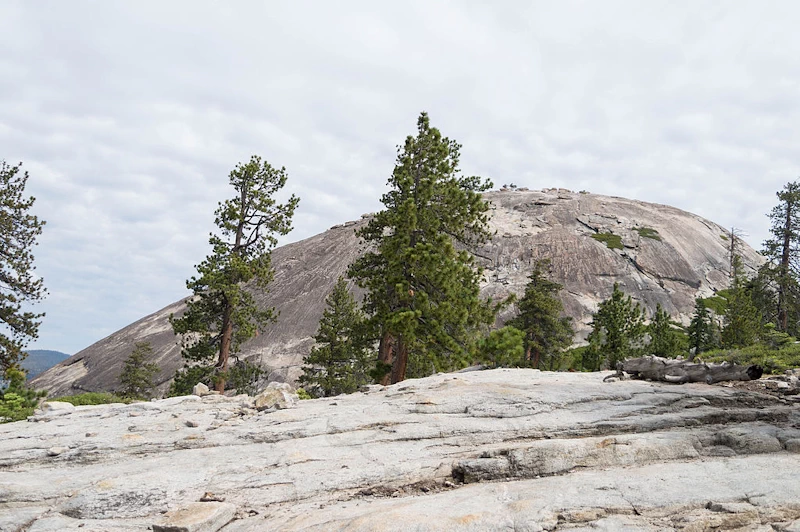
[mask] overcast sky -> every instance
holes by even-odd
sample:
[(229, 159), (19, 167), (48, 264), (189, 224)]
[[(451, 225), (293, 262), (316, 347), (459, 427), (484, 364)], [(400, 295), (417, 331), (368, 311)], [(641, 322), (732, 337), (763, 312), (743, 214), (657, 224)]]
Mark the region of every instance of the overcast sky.
[(433, 125), (461, 143), (463, 171), (534, 189), (562, 187), (673, 205), (748, 233), (747, 242), (759, 249), (769, 229), (766, 214), (775, 203), (775, 192), (800, 174), (800, 2), (671, 1), (498, 2), (440, 1), (113, 1), (0, 1), (0, 157), (29, 171), (28, 191), (37, 197), (34, 212), (47, 221), (35, 259), (50, 295), (37, 309), (48, 314), (32, 347), (76, 352), (128, 324), (186, 295), (185, 281), (209, 250), (207, 240), (217, 202), (230, 196), (228, 171), (255, 153), (289, 172), (287, 191), (301, 197), (294, 230), (283, 242), (296, 241), (377, 209), (399, 145), (414, 130), (419, 111), (428, 110)]

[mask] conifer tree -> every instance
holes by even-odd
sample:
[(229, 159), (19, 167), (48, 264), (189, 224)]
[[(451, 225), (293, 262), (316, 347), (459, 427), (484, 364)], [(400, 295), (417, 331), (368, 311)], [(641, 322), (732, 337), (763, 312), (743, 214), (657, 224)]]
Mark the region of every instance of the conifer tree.
[(559, 354), (571, 344), (574, 334), (570, 317), (563, 317), (563, 304), (557, 296), (564, 286), (548, 278), (549, 260), (536, 260), (523, 296), (517, 303), (519, 314), (507, 323), (524, 333), (525, 360), (531, 367), (539, 368), (541, 364), (552, 370)]
[(679, 324), (672, 320), (667, 312), (662, 308), (660, 304), (657, 304), (656, 311), (651, 321), (646, 328), (651, 340), (648, 345), (648, 352), (654, 355), (667, 358), (674, 358), (686, 350), (686, 338), (684, 333)]
[(148, 361), (152, 356), (153, 351), (150, 342), (136, 342), (133, 350), (124, 363), (123, 369), (119, 378), (119, 382), (122, 387), (121, 392), (123, 397), (134, 399), (148, 399), (151, 397), (154, 387), (153, 379), (160, 370), (158, 365)]
[(726, 293), (727, 301), (727, 307), (725, 311), (721, 336), (722, 345), (727, 348), (744, 347), (754, 344), (758, 339), (761, 328), (760, 316), (758, 310), (753, 303), (747, 284), (747, 280), (742, 270), (741, 258), (737, 255), (733, 262), (733, 276), (730, 287)]
[(774, 207), (769, 215), (771, 226), (770, 230), (772, 237), (764, 242), (762, 253), (770, 260), (761, 271), (768, 274), (776, 293), (775, 305), (776, 323), (778, 331), (796, 335), (800, 332), (800, 288), (798, 284), (797, 255), (800, 243), (800, 182), (795, 181), (786, 184), (782, 190), (776, 193), (779, 203)]
[(705, 351), (715, 348), (717, 344), (718, 331), (707, 306), (705, 302), (702, 298), (696, 298), (695, 303), (695, 309), (688, 328), (688, 334), (689, 348), (693, 354), (692, 358), (697, 355)]
[(10, 378), (6, 373), (17, 365), (26, 355), (23, 349), (29, 341), (38, 337), (38, 328), (44, 315), (25, 310), (27, 304), (40, 301), (46, 294), (42, 279), (35, 274), (33, 249), (45, 223), (29, 212), (35, 201), (35, 197), (25, 197), (25, 187), (29, 176), (27, 172), (20, 173), (21, 163), (13, 167), (0, 159), (0, 377)]
[(636, 355), (643, 341), (646, 329), (644, 323), (644, 311), (638, 303), (633, 302), (631, 296), (627, 296), (619, 289), (619, 284), (615, 283), (610, 297), (599, 304), (598, 311), (593, 314), (592, 329), (588, 337), (589, 345), (587, 360), (592, 360), (592, 366), (586, 369), (598, 370), (602, 366), (614, 368), (617, 363), (629, 357)]
[(475, 342), (478, 326), (493, 322), (495, 310), (479, 297), (479, 283), (482, 273), (468, 250), (488, 238), (487, 218), (488, 204), (479, 194), (491, 187), (491, 183), (476, 177), (463, 177), (458, 169), (460, 144), (441, 135), (438, 129), (431, 127), (428, 115), (422, 112), (417, 122), (417, 135), (408, 137), (398, 152), (396, 164), (388, 183), (390, 189), (381, 199), (384, 206), (358, 234), (368, 246), (368, 251), (350, 267), (349, 276), (367, 291), (365, 307), (379, 343), (378, 369), (386, 371), (380, 382), (399, 382), (409, 376), (419, 376), (466, 366)]
[(293, 195), (283, 204), (277, 203), (273, 196), (286, 185), (287, 176), (285, 168), (276, 168), (254, 155), (247, 164), (238, 164), (229, 174), (229, 180), (236, 193), (233, 198), (220, 203), (215, 213), (215, 223), (219, 229), (218, 234), (211, 234), (209, 241), (213, 253), (196, 267), (198, 275), (187, 281), (187, 287), (195, 294), (186, 301), (187, 307), (183, 316), (170, 318), (175, 333), (182, 336), (185, 367), (177, 373), (170, 394), (175, 395), (189, 393), (193, 385), (203, 381), (213, 381), (217, 391), (224, 391), (229, 358), (247, 340), (276, 319), (275, 308), (259, 308), (252, 295), (244, 286), (248, 283), (264, 292), (275, 275), (271, 265), (271, 250), (277, 243), (277, 235), (286, 235), (291, 229), (291, 219), (299, 200)]
[(370, 382), (369, 373), (372, 365), (363, 332), (365, 316), (348, 290), (347, 281), (341, 276), (326, 300), (326, 308), (320, 321), (318, 330), (315, 336), (316, 345), (304, 359), (303, 375), (298, 379), (307, 391), (318, 396), (331, 396), (358, 391), (359, 386)]

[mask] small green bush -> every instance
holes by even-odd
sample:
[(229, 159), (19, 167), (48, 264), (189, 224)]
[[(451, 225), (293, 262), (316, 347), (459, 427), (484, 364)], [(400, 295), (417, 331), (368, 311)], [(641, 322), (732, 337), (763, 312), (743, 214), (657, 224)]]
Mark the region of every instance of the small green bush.
[(300, 400), (306, 400), (313, 399), (313, 397), (303, 388), (299, 388), (295, 391), (297, 395)]
[(50, 399), (53, 401), (67, 402), (76, 406), (95, 405), (117, 403), (130, 403), (134, 401), (132, 399), (126, 398), (107, 392), (88, 392), (80, 394)]
[(598, 241), (603, 243), (610, 249), (617, 249), (622, 250), (623, 248), (622, 240), (619, 235), (615, 235), (609, 232), (610, 233), (599, 233), (591, 235), (592, 238)]
[(634, 230), (643, 238), (647, 238), (655, 240), (660, 241), (662, 240), (658, 233), (658, 231), (652, 228), (644, 227), (642, 228), (635, 228)]
[(729, 239), (728, 235), (722, 234), (721, 233), (720, 238), (726, 241), (730, 240)]

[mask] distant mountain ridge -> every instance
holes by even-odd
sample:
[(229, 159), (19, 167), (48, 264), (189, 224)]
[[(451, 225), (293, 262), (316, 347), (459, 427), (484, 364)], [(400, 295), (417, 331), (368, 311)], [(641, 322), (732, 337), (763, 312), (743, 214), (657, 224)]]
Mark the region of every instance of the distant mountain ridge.
[[(674, 207), (628, 199), (559, 189), (532, 190), (518, 189), (484, 193), (491, 206), (490, 228), (495, 236), (475, 253), (484, 271), (482, 295), (498, 300), (512, 293), (522, 294), (533, 263), (540, 258), (550, 258), (554, 280), (564, 285), (561, 297), (566, 314), (572, 317), (577, 331), (575, 341), (582, 341), (589, 332), (592, 313), (611, 293), (615, 282), (652, 314), (659, 303), (673, 318), (688, 325), (696, 297), (707, 297), (729, 285), (729, 231), (716, 223)], [(370, 215), (363, 215), (361, 220), (344, 223), (304, 240), (276, 248), (271, 255), (276, 274), (268, 292), (253, 292), (258, 304), (275, 306), (280, 314), (277, 322), (243, 345), (238, 357), (260, 363), (268, 370), (271, 380), (294, 381), (301, 373), (302, 358), (311, 350), (327, 296), (338, 278), (365, 249), (354, 232), (365, 225)], [(152, 360), (162, 368), (155, 381), (165, 391), (176, 369), (183, 365), (178, 344), (168, 320), (170, 313), (180, 313), (184, 307), (183, 299), (153, 313), (95, 343), (37, 377), (33, 384), (55, 395), (116, 389), (124, 361), (137, 341), (150, 341), (154, 351)], [(743, 241), (739, 249), (746, 269), (753, 272), (765, 259)], [(507, 309), (499, 321), (509, 319), (514, 309)]]
[(27, 374), (29, 380), (34, 378), (41, 373), (70, 357), (70, 355), (59, 351), (51, 350), (27, 350), (27, 356), (20, 364)]

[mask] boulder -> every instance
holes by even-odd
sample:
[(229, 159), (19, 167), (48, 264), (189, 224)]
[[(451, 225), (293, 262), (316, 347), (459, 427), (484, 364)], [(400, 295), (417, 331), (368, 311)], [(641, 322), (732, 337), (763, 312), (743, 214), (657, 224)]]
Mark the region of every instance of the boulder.
[(153, 532), (216, 532), (233, 519), (237, 508), (231, 504), (219, 502), (195, 502), (166, 513), (162, 522), (152, 525)]
[(254, 408), (260, 411), (272, 409), (281, 409), (292, 408), (297, 405), (299, 398), (292, 386), (286, 383), (271, 382), (264, 391), (261, 392), (254, 398), (253, 403)]

